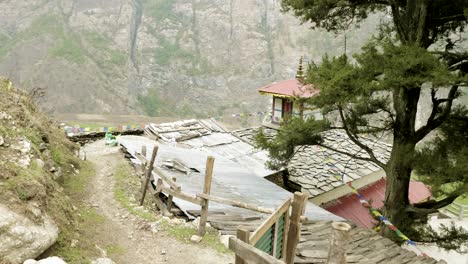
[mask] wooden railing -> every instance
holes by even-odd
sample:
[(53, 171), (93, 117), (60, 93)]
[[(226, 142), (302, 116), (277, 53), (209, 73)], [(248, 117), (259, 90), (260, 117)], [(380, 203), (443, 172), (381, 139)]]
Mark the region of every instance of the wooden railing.
[[(135, 153), (135, 157), (141, 161), (145, 173), (142, 182), (142, 196), (139, 204), (143, 204), (151, 178), (157, 174), (156, 188), (151, 188), (157, 208), (165, 215), (171, 215), (172, 199), (175, 197), (201, 206), (201, 211), (198, 235), (204, 236), (208, 214), (208, 207), (209, 201), (215, 202), (268, 214), (271, 215), (252, 233), (242, 227), (237, 230), (237, 238), (231, 237), (229, 241), (229, 247), (236, 255), (235, 264), (257, 263), (262, 264), (293, 264), (298, 243), (300, 239), (301, 223), (304, 219), (303, 215), (307, 199), (307, 194), (296, 192), (293, 201), (287, 199), (275, 210), (224, 198), (210, 195), (214, 163), (214, 157), (207, 158), (203, 192), (195, 196), (183, 192), (181, 186), (176, 182), (176, 178), (170, 177), (163, 171), (153, 166), (159, 148), (155, 145), (149, 164), (146, 159), (146, 148), (142, 147), (141, 154)], [(327, 263), (332, 264), (340, 264), (345, 263), (346, 255), (345, 249), (347, 233), (350, 228), (346, 223), (333, 223), (334, 230), (330, 240), (330, 248)], [(159, 194), (164, 193), (168, 195), (167, 206), (161, 201)]]
[[(156, 205), (163, 215), (171, 216), (172, 199), (175, 197), (195, 204), (201, 206), (200, 222), (198, 232), (198, 236), (203, 236), (205, 233), (206, 224), (208, 216), (208, 206), (210, 201), (255, 211), (268, 214), (275, 214), (274, 210), (267, 208), (260, 207), (255, 205), (232, 200), (220, 197), (210, 195), (214, 163), (215, 159), (211, 156), (207, 157), (203, 191), (195, 196), (183, 192), (181, 186), (176, 182), (176, 178), (171, 177), (159, 168), (154, 167), (154, 162), (157, 155), (158, 147), (155, 146), (152, 153), (151, 159), (148, 164), (146, 157), (146, 149), (143, 145), (141, 152), (141, 154), (136, 152), (134, 155), (141, 163), (145, 172), (142, 181), (142, 196), (140, 201), (140, 205), (143, 204), (152, 176), (156, 181), (156, 188), (152, 190), (154, 200)], [(168, 195), (168, 200), (166, 207), (159, 196), (160, 192)], [(286, 216), (283, 221), (288, 221)]]
[[(271, 256), (276, 260), (283, 260), (280, 262), (263, 262), (266, 263), (282, 263), (293, 264), (295, 253), (300, 236), (301, 222), (301, 216), (304, 212), (307, 197), (304, 193), (295, 192), (290, 215), (291, 200), (288, 199), (276, 210), (251, 234), (248, 230), (240, 227), (237, 231), (237, 239)], [(236, 252), (236, 260), (235, 264), (242, 264), (249, 263), (244, 252)]]

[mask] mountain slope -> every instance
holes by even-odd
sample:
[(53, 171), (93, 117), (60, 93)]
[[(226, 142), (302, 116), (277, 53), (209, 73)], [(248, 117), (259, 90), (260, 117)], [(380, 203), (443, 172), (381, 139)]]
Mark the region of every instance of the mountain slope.
[[(25, 88), (44, 87), (48, 91), (44, 105), (49, 111), (64, 112), (113, 113), (145, 113), (151, 115), (220, 115), (233, 112), (264, 110), (264, 100), (257, 95), (256, 89), (268, 83), (294, 76), (300, 55), (307, 55), (307, 59), (318, 61), (324, 53), (339, 54), (344, 50), (344, 36), (320, 31), (313, 31), (290, 15), (281, 13), (279, 0), (214, 0), (42, 0), (20, 1), (8, 0), (0, 2), (0, 74), (6, 75)], [(356, 52), (374, 30), (378, 17), (372, 17), (359, 28), (348, 36), (348, 53)]]

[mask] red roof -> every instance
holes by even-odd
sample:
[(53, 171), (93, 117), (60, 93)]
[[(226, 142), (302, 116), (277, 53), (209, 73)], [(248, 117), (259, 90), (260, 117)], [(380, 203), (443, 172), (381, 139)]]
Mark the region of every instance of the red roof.
[(305, 85), (300, 82), (296, 79), (287, 80), (278, 82), (276, 82), (261, 88), (258, 90), (260, 93), (277, 95), (289, 97), (295, 97), (308, 98), (317, 95), (319, 92), (319, 90), (314, 88), (313, 86), (309, 84)]
[[(370, 228), (374, 226), (377, 222), (371, 215), (368, 209), (364, 208), (359, 201), (358, 196), (354, 194), (350, 194), (325, 204), (321, 207), (334, 214), (349, 220), (358, 226)], [(379, 208), (383, 207), (383, 202), (385, 194), (386, 184), (386, 179), (382, 179), (374, 183), (364, 187), (359, 190), (363, 197), (375, 208)], [(417, 203), (431, 197), (431, 192), (422, 182), (411, 181), (410, 186), (409, 195), (410, 203)]]

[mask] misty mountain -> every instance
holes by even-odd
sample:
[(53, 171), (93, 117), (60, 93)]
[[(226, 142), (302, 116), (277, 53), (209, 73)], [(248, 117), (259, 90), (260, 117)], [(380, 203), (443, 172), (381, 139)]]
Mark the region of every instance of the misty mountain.
[[(266, 99), (257, 94), (256, 89), (271, 82), (294, 77), (300, 55), (304, 55), (306, 60), (318, 62), (325, 53), (335, 55), (344, 53), (344, 32), (337, 34), (310, 29), (310, 25), (303, 25), (292, 15), (281, 13), (280, 0), (50, 0), (31, 0), (27, 1), (5, 0), (0, 2), (0, 75), (7, 76), (20, 87), (27, 89), (39, 87), (46, 89), (46, 96), (41, 104), (50, 112), (66, 113), (70, 112), (127, 114), (140, 113), (163, 116), (186, 115), (198, 116), (219, 115), (243, 111), (254, 111), (265, 110)], [(349, 55), (358, 51), (375, 30), (379, 18), (375, 16), (370, 18), (358, 28), (347, 33), (347, 51)]]

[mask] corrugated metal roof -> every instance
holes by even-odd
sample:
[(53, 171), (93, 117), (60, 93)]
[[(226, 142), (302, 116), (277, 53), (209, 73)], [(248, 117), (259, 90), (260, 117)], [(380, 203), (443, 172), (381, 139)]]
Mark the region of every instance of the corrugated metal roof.
[[(248, 169), (240, 164), (225, 157), (221, 154), (209, 153), (205, 150), (201, 149), (189, 149), (174, 145), (170, 143), (160, 143), (156, 162), (156, 166), (160, 166), (163, 161), (170, 159), (176, 159), (180, 161), (190, 168), (194, 168), (201, 173), (193, 172), (188, 175), (176, 171), (166, 170), (168, 174), (173, 175), (177, 177), (177, 181), (181, 186), (183, 191), (189, 194), (194, 195), (201, 193), (203, 188), (205, 165), (207, 156), (212, 154), (215, 158), (214, 173), (211, 192), (214, 195), (247, 203), (254, 204), (258, 206), (269, 208), (276, 208), (287, 198), (292, 197), (292, 193), (285, 190), (271, 182), (261, 177), (257, 177), (254, 172)], [(147, 159), (149, 159), (155, 142), (145, 137), (131, 136), (123, 136), (119, 138), (119, 143), (125, 147), (130, 153), (140, 152), (142, 144), (147, 146)], [(310, 219), (339, 221), (343, 219), (311, 203), (308, 203), (305, 215)], [(214, 203), (210, 203), (210, 209), (228, 212), (244, 212), (246, 210), (221, 204)], [(200, 210), (199, 206), (182, 200), (174, 198), (175, 203), (184, 211), (193, 210)]]
[[(368, 210), (361, 205), (357, 196), (353, 194), (349, 194), (326, 204), (321, 207), (352, 222), (361, 227), (365, 227), (372, 228), (377, 222), (371, 215)], [(381, 180), (366, 186), (360, 189), (359, 192), (363, 195), (365, 199), (369, 201), (374, 208), (382, 208), (385, 197), (386, 183), (386, 179), (381, 179)], [(409, 198), (411, 203), (416, 203), (424, 200), (430, 197), (431, 193), (427, 187), (422, 182), (411, 181), (410, 183)]]

